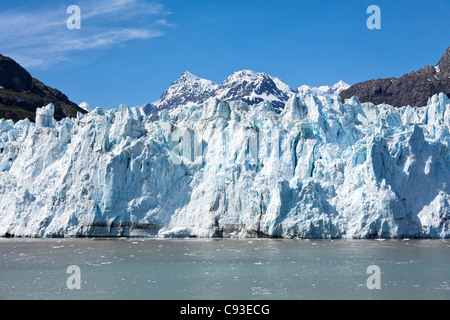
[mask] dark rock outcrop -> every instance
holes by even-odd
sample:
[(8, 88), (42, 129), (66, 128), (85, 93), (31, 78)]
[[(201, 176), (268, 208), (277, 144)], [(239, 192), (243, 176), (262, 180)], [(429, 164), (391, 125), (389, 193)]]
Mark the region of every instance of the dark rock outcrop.
[(375, 104), (386, 103), (397, 107), (408, 106), (423, 106), (427, 105), (428, 99), (435, 94), (444, 93), (450, 97), (450, 46), (442, 58), (436, 66), (426, 66), (417, 71), (406, 74), (399, 78), (393, 78), (372, 80), (356, 84), (341, 92), (340, 96), (343, 101), (352, 97), (357, 96), (361, 102), (371, 102)]
[(11, 58), (0, 55), (0, 118), (11, 119), (15, 121), (21, 120), (27, 118), (31, 121), (35, 121), (35, 113), (37, 108), (40, 108), (52, 102), (55, 107), (55, 119), (60, 120), (66, 117), (76, 117), (77, 112), (86, 113), (86, 111), (78, 107), (78, 105), (68, 99), (66, 95), (55, 89), (48, 87), (38, 80), (33, 78), (28, 72)]
[(18, 92), (31, 90), (32, 86), (32, 78), (30, 74), (23, 68), (13, 60), (11, 58), (0, 55), (0, 84), (4, 89)]

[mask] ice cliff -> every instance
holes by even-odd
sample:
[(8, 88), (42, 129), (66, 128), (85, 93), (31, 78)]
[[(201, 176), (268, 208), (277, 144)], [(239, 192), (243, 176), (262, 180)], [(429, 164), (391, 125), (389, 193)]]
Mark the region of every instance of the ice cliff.
[(323, 100), (311, 94), (302, 99), (293, 94), (280, 115), (267, 101), (251, 107), (242, 102), (227, 102), (212, 98), (202, 105), (185, 107), (174, 124), (169, 119), (167, 111), (163, 111), (158, 122), (150, 122), (140, 109), (123, 106), (116, 110), (97, 109), (74, 119), (53, 120), (54, 108), (51, 104), (37, 111), (36, 124), (25, 120), (15, 123), (0, 119), (0, 235), (37, 237), (74, 236), (242, 237), (246, 236), (331, 238), (449, 237), (450, 201), (450, 100), (443, 94), (432, 96), (427, 106), (420, 108), (397, 108), (387, 105), (360, 104), (356, 97), (342, 103), (337, 96), (328, 96)]

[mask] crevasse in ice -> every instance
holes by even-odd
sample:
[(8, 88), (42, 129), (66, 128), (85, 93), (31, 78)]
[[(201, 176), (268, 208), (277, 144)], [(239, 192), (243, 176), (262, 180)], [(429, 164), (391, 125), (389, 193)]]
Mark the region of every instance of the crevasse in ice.
[(277, 114), (267, 101), (251, 107), (242, 102), (227, 102), (212, 98), (202, 105), (185, 107), (174, 124), (163, 111), (158, 122), (150, 122), (139, 108), (120, 107), (114, 110), (97, 109), (86, 115), (79, 114), (76, 119), (53, 120), (53, 105), (38, 110), (35, 124), (27, 120), (16, 122), (0, 120), (0, 235), (39, 237), (68, 236), (246, 237), (250, 236), (317, 238), (450, 237), (450, 153), (449, 149), (450, 101), (444, 94), (432, 96), (427, 106), (419, 108), (406, 107), (397, 108), (387, 105), (360, 104), (356, 97), (342, 103), (337, 96), (318, 97), (310, 94), (303, 99), (293, 94), (281, 115)]

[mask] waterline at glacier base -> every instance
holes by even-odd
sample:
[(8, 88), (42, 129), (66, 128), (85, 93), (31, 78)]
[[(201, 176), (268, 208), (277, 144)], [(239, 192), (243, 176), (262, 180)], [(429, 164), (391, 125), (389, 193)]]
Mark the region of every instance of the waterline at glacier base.
[(157, 122), (148, 120), (141, 109), (122, 106), (116, 110), (98, 109), (74, 119), (53, 120), (54, 108), (52, 104), (38, 110), (35, 124), (25, 120), (16, 123), (0, 119), (0, 236), (29, 237), (207, 237), (338, 238), (448, 238), (450, 234), (450, 170), (450, 100), (443, 94), (432, 96), (427, 106), (397, 108), (387, 105), (361, 104), (356, 97), (342, 102), (337, 96), (328, 97), (308, 96), (303, 100), (294, 94), (279, 115), (267, 101), (251, 107), (242, 102), (227, 102), (212, 98), (202, 105), (186, 107), (173, 122), (164, 111)]

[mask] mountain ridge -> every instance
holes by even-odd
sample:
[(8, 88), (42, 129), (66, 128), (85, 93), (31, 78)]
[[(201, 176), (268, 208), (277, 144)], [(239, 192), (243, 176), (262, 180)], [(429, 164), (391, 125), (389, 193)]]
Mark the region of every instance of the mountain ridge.
[(344, 103), (336, 96), (321, 100), (310, 94), (304, 100), (293, 94), (282, 113), (277, 113), (264, 102), (252, 107), (244, 103), (210, 99), (204, 104), (185, 108), (175, 123), (163, 118), (155, 122), (144, 116), (141, 109), (122, 106), (113, 110), (97, 109), (76, 119), (53, 120), (53, 104), (39, 110), (37, 123), (0, 120), (0, 178), (1, 192), (0, 219), (0, 237), (71, 237), (246, 238), (261, 237), (294, 239), (450, 238), (450, 161), (448, 143), (450, 136), (450, 99), (444, 94), (432, 96), (428, 105), (420, 108), (365, 104), (354, 98)]

